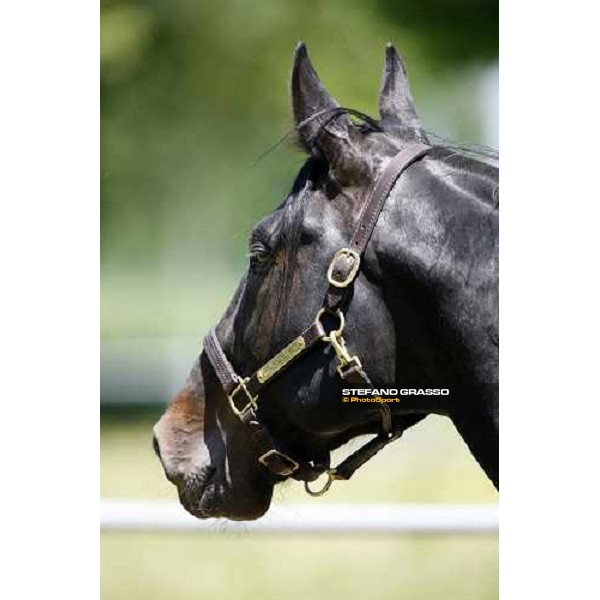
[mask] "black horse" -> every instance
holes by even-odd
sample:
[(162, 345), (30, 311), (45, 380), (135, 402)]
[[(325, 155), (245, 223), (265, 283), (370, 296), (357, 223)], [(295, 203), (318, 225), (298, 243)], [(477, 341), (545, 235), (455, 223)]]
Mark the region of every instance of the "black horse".
[[(193, 368), (188, 381), (156, 425), (154, 445), (169, 480), (177, 486), (183, 507), (198, 517), (258, 518), (269, 508), (274, 484), (290, 476), (309, 481), (329, 467), (329, 452), (359, 435), (382, 432), (382, 406), (371, 403), (342, 403), (341, 389), (357, 387), (341, 380), (336, 371), (340, 356), (359, 355), (364, 371), (376, 387), (449, 387), (451, 395), (409, 396), (391, 405), (392, 439), (431, 412), (449, 417), (490, 479), (498, 488), (498, 167), (482, 156), (445, 143), (434, 143), (421, 126), (413, 105), (404, 64), (394, 48), (388, 44), (379, 103), (379, 121), (338, 105), (321, 84), (302, 43), (296, 49), (292, 77), (293, 112), (299, 139), (308, 157), (284, 202), (254, 227), (249, 242), (250, 264), (225, 314), (215, 328), (215, 342), (237, 373), (249, 376), (285, 347), (286, 351), (268, 365), (276, 372), (260, 392), (259, 404), (242, 384), (234, 392), (223, 389), (223, 376), (204, 350)], [(333, 320), (345, 318), (344, 338), (348, 344), (319, 343), (292, 363), (299, 346), (286, 346), (313, 322), (329, 289), (326, 273), (336, 251), (347, 245), (369, 194), (398, 151), (418, 144), (429, 144), (427, 152), (408, 167), (391, 188), (349, 290)], [(245, 423), (228, 394), (242, 396), (255, 420)], [(272, 457), (304, 466), (271, 465)], [(277, 450), (264, 452), (264, 433), (269, 441)]]

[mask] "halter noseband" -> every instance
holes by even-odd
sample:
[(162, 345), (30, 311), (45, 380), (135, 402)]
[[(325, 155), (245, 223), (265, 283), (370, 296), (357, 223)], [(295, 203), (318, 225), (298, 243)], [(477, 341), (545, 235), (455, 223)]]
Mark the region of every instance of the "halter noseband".
[[(382, 419), (382, 433), (361, 447), (335, 468), (325, 465), (302, 462), (281, 451), (275, 443), (266, 426), (257, 417), (259, 394), (271, 381), (319, 344), (330, 343), (338, 360), (337, 371), (341, 378), (351, 384), (367, 388), (373, 386), (359, 359), (348, 351), (343, 334), (345, 323), (343, 302), (360, 269), (361, 260), (387, 198), (397, 180), (407, 167), (427, 153), (432, 147), (423, 144), (413, 143), (405, 147), (392, 158), (370, 192), (348, 247), (340, 248), (334, 256), (327, 271), (328, 286), (323, 305), (310, 326), (251, 375), (244, 377), (238, 375), (225, 354), (213, 326), (204, 340), (204, 349), (228, 399), (232, 411), (246, 427), (259, 450), (259, 462), (277, 476), (286, 477), (292, 476), (305, 481), (305, 490), (312, 495), (323, 495), (335, 479), (346, 480), (361, 466), (387, 444), (401, 436), (404, 429), (422, 419), (421, 415), (409, 415), (404, 418), (403, 427), (393, 427), (390, 408), (384, 403), (379, 403)], [(324, 472), (329, 476), (324, 487), (318, 491), (310, 490), (308, 483)], [(326, 330), (323, 321), (324, 315), (331, 315), (338, 318), (338, 328)]]

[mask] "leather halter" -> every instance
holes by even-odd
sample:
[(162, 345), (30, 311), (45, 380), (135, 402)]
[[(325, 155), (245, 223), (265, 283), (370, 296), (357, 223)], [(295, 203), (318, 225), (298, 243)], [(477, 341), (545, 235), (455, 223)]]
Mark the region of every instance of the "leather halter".
[[(322, 308), (311, 325), (255, 372), (246, 377), (239, 376), (225, 354), (213, 326), (204, 340), (204, 349), (228, 399), (232, 411), (246, 427), (260, 451), (259, 462), (276, 475), (304, 480), (306, 491), (312, 495), (320, 495), (326, 492), (335, 479), (347, 480), (360, 467), (386, 445), (399, 437), (406, 428), (421, 419), (420, 415), (405, 416), (401, 427), (394, 427), (389, 406), (384, 403), (379, 403), (382, 419), (382, 433), (361, 447), (334, 469), (326, 465), (302, 462), (281, 451), (275, 443), (267, 428), (257, 417), (259, 394), (272, 380), (319, 344), (330, 343), (334, 349), (338, 362), (337, 371), (341, 378), (351, 384), (371, 389), (372, 384), (357, 356), (350, 356), (343, 335), (345, 320), (343, 306), (349, 289), (359, 273), (361, 260), (387, 198), (400, 175), (414, 162), (424, 156), (432, 147), (418, 143), (411, 143), (398, 152), (390, 161), (370, 192), (348, 246), (338, 250), (332, 259), (327, 272), (328, 287)], [(323, 489), (315, 492), (307, 485), (325, 471), (329, 476)], [(338, 328), (326, 331), (323, 321), (324, 315), (334, 315), (338, 320)]]

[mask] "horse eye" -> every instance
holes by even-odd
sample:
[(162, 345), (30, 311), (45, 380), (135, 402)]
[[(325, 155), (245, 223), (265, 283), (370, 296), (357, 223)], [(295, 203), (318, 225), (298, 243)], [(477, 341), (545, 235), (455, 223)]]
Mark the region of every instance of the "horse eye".
[(250, 265), (254, 267), (264, 265), (271, 261), (272, 257), (272, 253), (271, 249), (264, 244), (259, 242), (253, 242), (251, 246), (249, 251), (248, 256), (250, 260)]

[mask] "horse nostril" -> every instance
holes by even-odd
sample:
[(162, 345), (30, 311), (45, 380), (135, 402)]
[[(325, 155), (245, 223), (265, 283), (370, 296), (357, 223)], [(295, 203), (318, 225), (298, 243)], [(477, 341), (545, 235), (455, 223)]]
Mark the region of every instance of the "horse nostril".
[(162, 460), (161, 456), (160, 449), (158, 441), (156, 437), (157, 436), (153, 434), (153, 438), (152, 443), (154, 451), (158, 457), (158, 458)]

